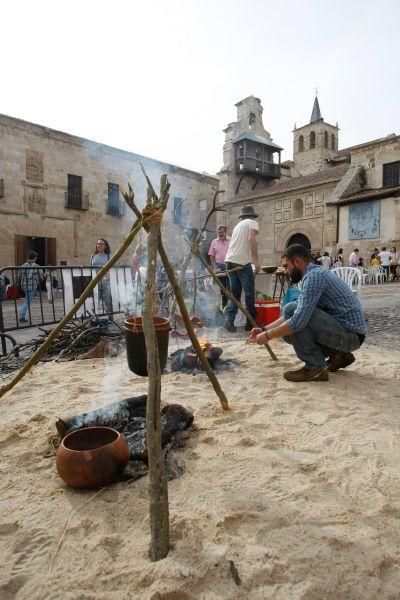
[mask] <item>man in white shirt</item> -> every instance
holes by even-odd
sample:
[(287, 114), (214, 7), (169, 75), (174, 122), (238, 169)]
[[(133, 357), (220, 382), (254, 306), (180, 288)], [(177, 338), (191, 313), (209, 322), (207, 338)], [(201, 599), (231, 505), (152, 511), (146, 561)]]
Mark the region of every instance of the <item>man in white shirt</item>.
[[(225, 260), (228, 270), (240, 266), (244, 268), (229, 273), (229, 279), (231, 292), (239, 302), (243, 288), (245, 295), (245, 303), (248, 311), (254, 318), (256, 315), (255, 303), (255, 273), (258, 273), (260, 269), (258, 257), (256, 236), (259, 230), (258, 224), (255, 219), (259, 216), (255, 213), (253, 206), (246, 205), (241, 209), (240, 221), (234, 228), (232, 234), (230, 243)], [(225, 313), (225, 329), (230, 332), (235, 332), (236, 328), (234, 322), (238, 309), (231, 300), (229, 301)], [(252, 330), (251, 323), (246, 323), (246, 330)], [(254, 264), (255, 272), (253, 270), (252, 263)]]
[(386, 281), (389, 282), (390, 259), (390, 252), (386, 251), (386, 247), (382, 247), (382, 251), (378, 254), (378, 256), (381, 260), (381, 266), (385, 269), (386, 273)]

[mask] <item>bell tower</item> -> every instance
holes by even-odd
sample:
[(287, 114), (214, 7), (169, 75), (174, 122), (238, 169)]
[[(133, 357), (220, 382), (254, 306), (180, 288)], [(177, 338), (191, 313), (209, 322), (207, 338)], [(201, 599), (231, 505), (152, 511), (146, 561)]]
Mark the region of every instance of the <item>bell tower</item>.
[(224, 131), (225, 135), (225, 143), (223, 149), (223, 158), (224, 164), (219, 174), (220, 178), (220, 188), (225, 190), (224, 201), (231, 200), (250, 194), (253, 190), (259, 191), (269, 186), (281, 176), (280, 157), (282, 148), (272, 140), (270, 133), (264, 127), (262, 117), (263, 110), (260, 99), (252, 95), (236, 103), (237, 113), (237, 120), (229, 124)]
[(339, 127), (325, 122), (322, 116), (317, 95), (315, 96), (314, 103), (309, 124), (294, 129), (293, 146), (293, 159), (296, 168), (301, 175), (307, 175), (322, 170), (326, 168), (326, 161), (334, 156), (338, 149), (338, 137)]

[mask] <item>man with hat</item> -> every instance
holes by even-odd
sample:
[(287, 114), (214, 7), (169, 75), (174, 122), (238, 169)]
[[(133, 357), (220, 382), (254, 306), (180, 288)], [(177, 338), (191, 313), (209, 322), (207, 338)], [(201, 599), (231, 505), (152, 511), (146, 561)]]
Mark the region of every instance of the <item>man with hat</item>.
[[(259, 216), (255, 213), (254, 207), (250, 205), (246, 205), (241, 208), (240, 222), (234, 227), (228, 251), (225, 258), (228, 271), (240, 266), (240, 270), (229, 273), (229, 280), (231, 292), (239, 302), (243, 288), (245, 295), (245, 303), (248, 311), (254, 318), (256, 315), (255, 303), (255, 273), (258, 273), (260, 269), (258, 258), (256, 236), (259, 230), (258, 224), (255, 219)], [(235, 332), (236, 328), (234, 322), (238, 309), (230, 300), (225, 313), (225, 329), (230, 332)], [(252, 330), (251, 324), (246, 322), (246, 330)], [(255, 272), (253, 270), (252, 263), (254, 264)]]

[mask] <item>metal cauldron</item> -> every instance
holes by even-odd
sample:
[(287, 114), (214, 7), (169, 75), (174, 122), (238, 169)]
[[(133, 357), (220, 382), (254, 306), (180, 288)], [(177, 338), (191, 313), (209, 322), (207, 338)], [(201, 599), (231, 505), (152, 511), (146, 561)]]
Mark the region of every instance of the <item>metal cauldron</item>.
[(83, 489), (88, 488), (97, 488), (108, 484), (114, 481), (127, 465), (129, 458), (129, 452), (127, 444), (123, 435), (112, 428), (96, 426), (76, 430), (64, 437), (57, 451), (56, 460), (56, 465), (59, 476), (71, 487)]

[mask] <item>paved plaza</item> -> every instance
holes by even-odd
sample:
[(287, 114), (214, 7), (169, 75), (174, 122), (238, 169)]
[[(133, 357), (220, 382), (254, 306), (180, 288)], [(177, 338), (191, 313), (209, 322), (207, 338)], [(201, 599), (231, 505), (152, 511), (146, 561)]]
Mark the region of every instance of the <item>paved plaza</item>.
[[(368, 334), (365, 344), (369, 344), (400, 351), (400, 282), (363, 286), (360, 299), (365, 310), (368, 323)], [(61, 295), (55, 298), (52, 304), (48, 302), (46, 293), (42, 292), (42, 300), (36, 297), (31, 305), (31, 312), (32, 324), (43, 322), (60, 321), (64, 315), (64, 305)], [(17, 300), (17, 307), (10, 301), (3, 303), (3, 315), (6, 328), (17, 326), (17, 310), (22, 306), (23, 300)], [(38, 336), (40, 332), (37, 327), (26, 327), (24, 323), (22, 329), (10, 331), (11, 335), (19, 342), (23, 342)], [(123, 315), (118, 315), (117, 320), (122, 320)]]

